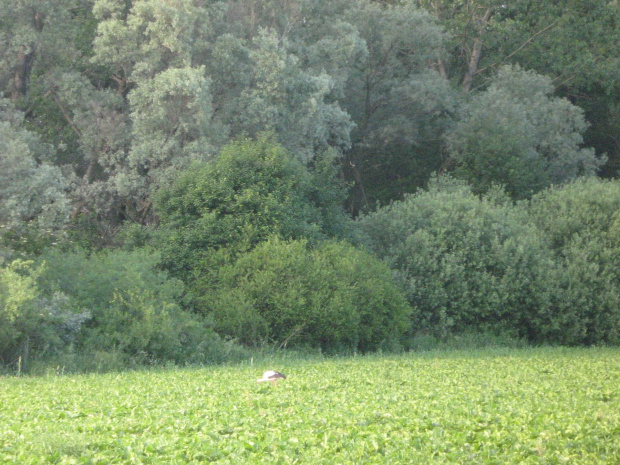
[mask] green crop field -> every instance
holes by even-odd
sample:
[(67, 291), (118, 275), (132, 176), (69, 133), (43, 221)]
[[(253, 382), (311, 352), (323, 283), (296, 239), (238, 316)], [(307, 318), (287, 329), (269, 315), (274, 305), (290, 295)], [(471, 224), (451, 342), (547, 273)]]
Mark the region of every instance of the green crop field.
[[(304, 360), (287, 359), (225, 367), (162, 370), (99, 375), (0, 378), (0, 463), (178, 464), (212, 462), (238, 464), (252, 463), (347, 464), (389, 463), (528, 464), (620, 464), (620, 349), (591, 349), (501, 349), (460, 352), (427, 352), (397, 356)], [(263, 370), (274, 368), (289, 376), (276, 387), (255, 382)]]

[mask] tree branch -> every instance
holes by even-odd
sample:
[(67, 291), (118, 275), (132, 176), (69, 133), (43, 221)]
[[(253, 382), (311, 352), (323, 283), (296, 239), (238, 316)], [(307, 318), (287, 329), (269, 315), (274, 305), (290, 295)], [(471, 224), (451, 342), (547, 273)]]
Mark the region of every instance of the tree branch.
[(536, 32), (530, 37), (520, 46), (515, 50), (504, 58), (500, 63), (495, 63), (485, 67), (477, 71), (476, 70), (476, 74), (483, 72), (489, 68), (496, 67), (503, 65), (508, 60), (524, 48), (529, 44), (538, 36), (545, 32), (556, 25), (558, 21), (557, 21)]
[(57, 104), (62, 113), (66, 120), (69, 125), (80, 138), (82, 136), (81, 132), (73, 122), (69, 114), (62, 104), (56, 93), (52, 90), (50, 90), (47, 94), (51, 94), (54, 100)]

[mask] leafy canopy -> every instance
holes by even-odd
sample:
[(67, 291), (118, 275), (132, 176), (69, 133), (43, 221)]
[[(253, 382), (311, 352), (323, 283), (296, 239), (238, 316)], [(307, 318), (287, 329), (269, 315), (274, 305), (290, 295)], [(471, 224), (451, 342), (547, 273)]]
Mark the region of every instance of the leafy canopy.
[(157, 198), (157, 211), (160, 216), (159, 245), (163, 251), (166, 266), (177, 275), (187, 278), (189, 271), (203, 268), (207, 257), (217, 251), (234, 256), (248, 251), (272, 235), (290, 239), (307, 238), (312, 241), (346, 234), (347, 219), (340, 205), (344, 194), (333, 168), (333, 159), (326, 153), (324, 160), (317, 160), (313, 170), (309, 170), (294, 156), (268, 136), (263, 135), (257, 140), (241, 139), (225, 147), (215, 161), (197, 165), (181, 174), (171, 187), (160, 192)]
[(514, 198), (525, 198), (552, 184), (563, 183), (581, 175), (592, 176), (605, 161), (595, 157), (594, 150), (582, 148), (583, 134), (587, 126), (582, 111), (567, 100), (551, 96), (553, 88), (549, 78), (514, 67), (506, 66), (501, 69), (492, 84), (487, 90), (472, 97), (471, 101), (462, 109), (459, 121), (447, 136), (448, 150), (455, 166), (454, 175), (470, 182), (477, 192), (486, 192), (493, 184), (502, 185)]

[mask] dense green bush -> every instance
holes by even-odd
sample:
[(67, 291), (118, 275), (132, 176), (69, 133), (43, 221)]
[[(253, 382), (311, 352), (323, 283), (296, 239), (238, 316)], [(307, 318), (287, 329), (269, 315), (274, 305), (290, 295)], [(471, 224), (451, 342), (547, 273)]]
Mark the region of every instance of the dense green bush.
[(529, 322), (535, 314), (548, 308), (553, 295), (551, 284), (554, 266), (542, 235), (529, 220), (524, 209), (510, 203), (500, 191), (481, 197), (474, 195), (466, 184), (445, 177), (433, 181), (428, 191), (422, 191), (361, 218), (360, 223), (371, 249), (397, 271), (411, 305), (419, 309), (421, 317), (413, 323), (419, 331), (440, 337), (465, 331), (496, 332), (508, 333), (518, 337), (538, 337)]
[(87, 309), (91, 316), (80, 333), (72, 349), (81, 354), (111, 353), (116, 362), (103, 362), (104, 366), (151, 364), (172, 361), (176, 363), (195, 362), (207, 362), (215, 358), (204, 352), (206, 348), (221, 344), (219, 351), (226, 351), (225, 344), (213, 331), (208, 321), (183, 309), (182, 304), (184, 286), (179, 280), (168, 277), (166, 273), (158, 270), (159, 256), (144, 249), (137, 249), (130, 252), (118, 250), (89, 255), (80, 251), (65, 253), (54, 251), (46, 253), (42, 258), (47, 264), (40, 278), (42, 290), (47, 296), (59, 291), (70, 299), (70, 305), (75, 311)]
[(267, 342), (283, 346), (313, 347), (328, 351), (355, 350), (367, 351), (377, 349), (381, 343), (390, 339), (397, 339), (408, 329), (411, 310), (402, 294), (393, 282), (391, 273), (388, 267), (365, 252), (343, 242), (326, 241), (314, 248), (308, 248), (308, 241), (283, 241), (275, 238), (262, 244), (238, 259), (235, 263), (223, 267), (219, 274), (219, 288), (215, 297), (205, 296), (206, 304), (215, 318), (217, 330), (246, 344), (255, 345)]
[(31, 339), (39, 326), (43, 323), (45, 317), (39, 314), (36, 307), (36, 302), (38, 298), (38, 289), (36, 285), (36, 278), (41, 269), (32, 268), (32, 263), (17, 260), (0, 269), (0, 359), (4, 364), (16, 362), (21, 356), (27, 360), (30, 349)]
[(75, 311), (69, 303), (68, 297), (59, 291), (49, 295), (42, 293), (37, 281), (46, 268), (45, 263), (36, 267), (32, 261), (15, 260), (4, 267), (0, 267), (0, 364), (16, 371), (28, 371), (31, 359), (43, 356), (54, 355), (64, 350), (74, 342), (84, 322), (91, 317), (88, 311)]
[(224, 148), (218, 158), (211, 163), (196, 166), (184, 172), (169, 189), (162, 190), (158, 195), (157, 206), (160, 222), (158, 247), (162, 252), (166, 268), (186, 282), (191, 282), (192, 278), (240, 253), (248, 251), (273, 234), (292, 239), (307, 238), (313, 241), (345, 234), (347, 220), (341, 205), (345, 195), (336, 176), (333, 157), (316, 158), (313, 170), (309, 170), (298, 160), (269, 137), (265, 136), (256, 141), (239, 140)]
[(620, 183), (616, 181), (604, 181), (595, 179), (577, 181), (563, 187), (553, 188), (538, 195), (532, 200), (530, 212), (533, 219), (549, 238), (551, 249), (561, 267), (557, 275), (558, 291), (554, 304), (556, 313), (565, 316), (562, 325), (555, 325), (546, 320), (535, 320), (531, 323), (546, 333), (546, 339), (570, 344), (591, 343), (620, 343)]

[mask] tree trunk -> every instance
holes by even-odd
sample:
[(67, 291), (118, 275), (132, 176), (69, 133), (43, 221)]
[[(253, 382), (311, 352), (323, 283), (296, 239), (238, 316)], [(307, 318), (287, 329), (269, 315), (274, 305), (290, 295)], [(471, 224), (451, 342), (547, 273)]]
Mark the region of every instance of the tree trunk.
[(481, 58), (483, 42), (482, 38), (484, 34), (484, 29), (491, 15), (491, 9), (489, 6), (486, 10), (482, 18), (477, 21), (478, 36), (476, 37), (469, 62), (467, 71), (464, 77), (462, 85), (465, 91), (470, 91), (471, 89), (473, 78), (477, 71), (478, 65)]
[[(15, 66), (12, 81), (13, 85), (10, 94), (11, 101), (14, 101), (26, 95), (28, 89), (28, 85), (32, 68), (36, 54), (36, 43), (30, 43), (30, 52), (26, 52), (27, 47), (21, 44), (18, 50), (17, 62)], [(45, 16), (35, 10), (32, 17), (32, 26), (38, 34), (43, 30), (45, 22)]]
[(14, 101), (21, 97), (25, 96), (27, 91), (30, 75), (35, 56), (35, 48), (33, 45), (30, 52), (26, 54), (26, 48), (23, 44), (19, 49), (17, 65), (15, 67), (14, 74), (12, 80), (13, 84), (10, 95), (11, 100)]
[(444, 64), (442, 59), (440, 57), (438, 60), (438, 66), (439, 72), (442, 77), (447, 80), (448, 78), (447, 72)]

